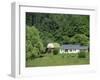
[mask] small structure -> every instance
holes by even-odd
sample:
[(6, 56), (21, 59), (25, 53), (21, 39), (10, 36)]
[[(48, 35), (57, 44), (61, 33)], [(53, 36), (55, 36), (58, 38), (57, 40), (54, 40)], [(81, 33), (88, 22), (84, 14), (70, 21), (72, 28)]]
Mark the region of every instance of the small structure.
[(53, 43), (49, 43), (47, 46), (47, 48), (53, 49), (54, 47)]
[(52, 53), (54, 49), (60, 48), (60, 44), (56, 43), (48, 43), (46, 50), (46, 52)]
[(60, 48), (60, 53), (59, 51), (60, 54), (67, 53), (79, 53), (81, 51), (88, 51), (88, 46), (75, 45), (71, 44), (66, 44), (68, 45), (62, 45)]

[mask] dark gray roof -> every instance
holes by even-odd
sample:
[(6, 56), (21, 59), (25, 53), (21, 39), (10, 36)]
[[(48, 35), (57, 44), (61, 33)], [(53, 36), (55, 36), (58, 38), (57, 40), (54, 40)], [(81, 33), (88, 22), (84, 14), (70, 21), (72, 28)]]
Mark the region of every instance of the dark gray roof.
[(64, 44), (66, 45), (62, 45), (61, 48), (62, 49), (88, 49), (88, 46), (84, 46), (71, 44)]

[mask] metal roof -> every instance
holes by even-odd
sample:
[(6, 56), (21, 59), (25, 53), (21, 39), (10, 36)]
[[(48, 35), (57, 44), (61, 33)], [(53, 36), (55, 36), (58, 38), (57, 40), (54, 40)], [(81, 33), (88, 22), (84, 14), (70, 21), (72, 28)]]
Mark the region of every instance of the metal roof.
[(88, 49), (88, 46), (84, 46), (71, 44), (64, 44), (66, 45), (62, 45), (61, 48), (62, 49)]

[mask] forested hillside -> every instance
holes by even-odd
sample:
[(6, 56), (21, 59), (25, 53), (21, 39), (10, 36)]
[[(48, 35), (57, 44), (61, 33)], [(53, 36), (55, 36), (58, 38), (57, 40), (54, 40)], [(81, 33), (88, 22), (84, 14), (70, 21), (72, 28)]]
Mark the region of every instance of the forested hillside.
[[(57, 14), (41, 13), (28, 13), (27, 11), (26, 16), (26, 26), (29, 27), (35, 27), (39, 33), (39, 36), (41, 40), (40, 40), (44, 47), (45, 45), (45, 48), (47, 44), (51, 42), (56, 42), (60, 44), (75, 44), (88, 45), (89, 43), (89, 16), (87, 15), (82, 15), (66, 14)], [(35, 38), (38, 35), (34, 35)]]

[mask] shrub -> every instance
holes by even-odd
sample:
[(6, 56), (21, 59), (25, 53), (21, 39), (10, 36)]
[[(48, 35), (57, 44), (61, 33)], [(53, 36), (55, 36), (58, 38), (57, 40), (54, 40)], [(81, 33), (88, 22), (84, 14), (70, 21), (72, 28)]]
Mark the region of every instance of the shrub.
[(82, 51), (83, 52), (78, 53), (78, 57), (81, 58), (85, 58), (86, 57), (86, 53)]
[(41, 54), (41, 51), (42, 53), (44, 49), (42, 41), (39, 34), (40, 33), (36, 27), (32, 26), (29, 27), (28, 25), (26, 28), (26, 59), (33, 59), (37, 57)]
[(53, 54), (56, 55), (59, 53), (59, 48), (55, 48), (53, 51)]

